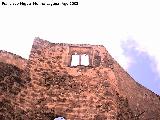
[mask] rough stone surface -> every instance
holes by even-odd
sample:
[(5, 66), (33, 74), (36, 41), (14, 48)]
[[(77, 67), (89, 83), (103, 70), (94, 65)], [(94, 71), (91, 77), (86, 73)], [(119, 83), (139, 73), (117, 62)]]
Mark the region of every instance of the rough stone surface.
[[(160, 97), (137, 83), (129, 76), (109, 54), (103, 46), (89, 45), (81, 45), (56, 43), (51, 43), (47, 41), (35, 38), (28, 61), (20, 57), (17, 58), (16, 55), (5, 52), (0, 52), (0, 119), (5, 120), (52, 120), (56, 117), (63, 117), (68, 120), (156, 120), (160, 119)], [(73, 54), (80, 54), (78, 55), (87, 54), (89, 57), (89, 66), (84, 66), (80, 65), (76, 66), (71, 66), (71, 60)]]
[(0, 50), (0, 62), (2, 62), (14, 65), (21, 69), (25, 69), (25, 68), (27, 64), (27, 60), (18, 55), (12, 53), (2, 50)]

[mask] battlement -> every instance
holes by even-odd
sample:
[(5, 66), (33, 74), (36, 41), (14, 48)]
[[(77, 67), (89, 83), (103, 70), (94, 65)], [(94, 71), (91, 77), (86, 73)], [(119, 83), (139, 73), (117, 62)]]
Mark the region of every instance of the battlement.
[(0, 50), (0, 62), (2, 62), (14, 65), (19, 68), (21, 69), (25, 69), (25, 68), (27, 64), (27, 59), (25, 59), (18, 55), (14, 54), (13, 53), (2, 50)]

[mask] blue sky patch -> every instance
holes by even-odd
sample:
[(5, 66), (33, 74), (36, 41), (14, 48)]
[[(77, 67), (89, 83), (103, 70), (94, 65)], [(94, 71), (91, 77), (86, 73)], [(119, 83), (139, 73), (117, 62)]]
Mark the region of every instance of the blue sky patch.
[(134, 41), (130, 40), (131, 41), (128, 41), (122, 44), (122, 49), (123, 47), (124, 53), (125, 55), (130, 57), (131, 58), (133, 62), (132, 63), (128, 69), (129, 70), (127, 70), (130, 75), (139, 83), (156, 93), (159, 94), (160, 94), (160, 90), (159, 87), (160, 83), (158, 79), (158, 75), (154, 70), (153, 66), (155, 66), (155, 62), (153, 58), (149, 56), (146, 52), (141, 52), (136, 49), (136, 43)]

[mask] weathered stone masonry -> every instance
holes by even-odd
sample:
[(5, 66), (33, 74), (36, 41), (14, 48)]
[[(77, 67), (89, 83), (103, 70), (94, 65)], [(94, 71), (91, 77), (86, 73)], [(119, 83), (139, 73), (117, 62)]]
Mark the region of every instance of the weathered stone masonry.
[[(101, 45), (75, 44), (51, 43), (36, 37), (34, 41), (28, 61), (19, 56), (3, 51), (0, 52), (0, 119), (7, 120), (20, 120), (18, 119), (27, 120), (52, 120), (56, 117), (61, 116), (68, 120), (144, 120), (148, 119), (157, 120), (160, 118), (160, 103), (159, 96), (135, 82), (119, 65), (110, 55), (105, 48)], [(81, 64), (82, 57), (79, 57), (79, 66), (71, 66), (72, 55), (88, 55), (89, 65), (85, 66)]]
[(19, 68), (24, 70), (27, 64), (27, 60), (23, 58), (22, 57), (12, 53), (6, 51), (0, 50), (0, 62), (2, 62), (14, 65), (18, 67)]
[[(98, 116), (104, 119), (116, 119), (117, 112), (116, 95), (117, 90), (117, 85), (114, 74), (111, 68), (109, 68), (106, 61), (107, 57), (106, 50), (103, 46), (79, 45), (63, 44), (52, 44), (46, 41), (40, 40), (35, 40), (33, 45), (29, 59), (28, 68), (29, 66), (32, 87), (29, 88), (27, 96), (30, 96), (29, 100), (32, 102), (34, 101), (35, 105), (34, 107), (39, 107), (43, 104), (38, 102), (41, 98), (46, 99), (42, 106), (46, 106), (49, 108), (54, 109), (56, 114), (61, 115), (68, 119), (94, 119)], [(76, 52), (80, 54), (84, 53), (89, 55), (90, 66), (84, 66), (70, 67), (71, 55)], [(33, 106), (30, 106), (31, 110)]]

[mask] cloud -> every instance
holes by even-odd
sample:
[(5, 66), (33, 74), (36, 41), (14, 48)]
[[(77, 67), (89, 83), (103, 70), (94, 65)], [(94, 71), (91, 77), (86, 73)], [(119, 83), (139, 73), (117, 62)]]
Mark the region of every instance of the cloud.
[[(141, 38), (139, 38), (135, 35), (138, 38), (136, 39), (130, 38), (124, 42), (125, 41), (121, 42), (121, 44), (124, 54), (124, 56), (126, 56), (130, 58), (130, 66), (131, 66), (137, 61), (134, 59), (138, 59), (139, 58), (135, 58), (131, 57), (134, 55), (128, 54), (133, 50), (135, 50), (137, 55), (141, 55), (144, 54), (148, 56), (149, 58), (150, 60), (151, 58), (150, 66), (153, 72), (155, 72), (158, 76), (160, 79), (160, 58), (159, 53), (160, 49), (159, 44), (157, 39), (159, 39), (158, 37), (155, 39), (150, 39), (145, 37), (145, 34), (144, 37), (140, 39)], [(129, 69), (129, 68), (130, 67), (126, 68)]]
[(156, 73), (154, 68), (152, 68), (156, 66), (154, 58), (148, 54), (149, 53), (143, 51), (139, 51), (137, 44), (134, 40), (129, 40), (125, 42), (123, 42), (122, 47), (126, 56), (130, 56), (131, 57), (133, 62), (132, 63), (128, 69), (129, 70), (127, 70), (134, 79), (139, 83), (151, 90), (159, 94), (160, 93), (159, 86), (160, 84), (159, 79), (159, 75)]

